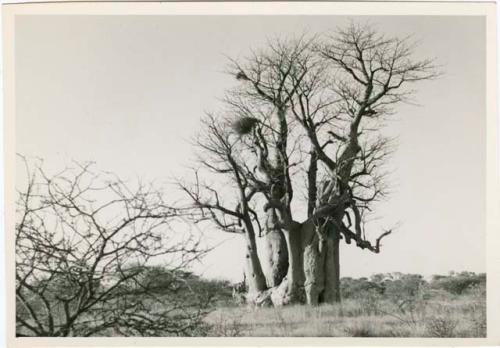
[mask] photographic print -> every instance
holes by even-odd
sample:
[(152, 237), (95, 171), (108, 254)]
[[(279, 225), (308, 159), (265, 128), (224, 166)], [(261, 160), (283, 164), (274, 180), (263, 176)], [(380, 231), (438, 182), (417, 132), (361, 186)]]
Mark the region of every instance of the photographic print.
[(94, 4), (88, 14), (81, 4), (51, 4), (49, 9), (9, 5), (11, 20), (6, 22), (9, 43), (6, 128), (7, 152), (11, 219), (6, 232), (11, 253), (10, 274), (11, 330), (17, 345), (29, 338), (135, 337), (190, 338), (301, 337), (354, 340), (358, 338), (412, 339), (473, 339), (485, 343), (494, 316), (488, 317), (491, 280), (487, 250), (496, 220), (488, 224), (489, 194), (497, 194), (495, 185), (487, 187), (492, 154), (488, 142), (498, 141), (491, 123), (491, 62), (491, 21), (485, 4), (474, 14), (435, 14), (402, 5), (399, 12), (361, 12), (365, 3), (335, 12), (335, 4), (297, 3), (286, 13), (243, 4), (203, 4), (210, 10), (188, 12), (202, 4), (132, 4), (128, 13), (121, 4)]

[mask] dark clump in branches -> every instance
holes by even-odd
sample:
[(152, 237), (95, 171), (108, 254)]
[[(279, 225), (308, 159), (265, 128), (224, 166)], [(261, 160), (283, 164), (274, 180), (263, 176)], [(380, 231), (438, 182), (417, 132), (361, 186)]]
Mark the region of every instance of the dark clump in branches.
[(236, 133), (240, 135), (244, 135), (248, 134), (253, 130), (255, 126), (258, 121), (258, 119), (251, 117), (243, 117), (234, 121), (233, 125), (233, 129)]
[[(165, 203), (162, 192), (151, 185), (137, 184), (131, 186), (113, 174), (94, 171), (91, 164), (79, 164), (53, 175), (48, 175), (39, 162), (29, 163), (21, 158), (26, 167), (26, 184), (18, 189), (16, 236), (16, 323), (18, 336), (101, 336), (112, 335), (135, 336), (156, 336), (199, 335), (201, 320), (207, 312), (210, 298), (192, 292), (183, 277), (183, 270), (203, 254), (195, 234), (174, 232), (174, 227), (185, 227), (175, 210)], [(160, 259), (162, 266), (151, 267), (150, 262)], [(154, 281), (161, 276), (162, 282)]]

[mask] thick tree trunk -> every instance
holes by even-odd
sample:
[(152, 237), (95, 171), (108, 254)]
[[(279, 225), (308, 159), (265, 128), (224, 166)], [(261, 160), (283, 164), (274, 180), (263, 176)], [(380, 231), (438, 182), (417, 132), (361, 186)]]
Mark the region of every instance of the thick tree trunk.
[(263, 291), (267, 288), (266, 283), (265, 277), (258, 257), (256, 248), (255, 241), (250, 241), (247, 235), (247, 242), (245, 258), (245, 274), (249, 293), (257, 293)]
[(326, 251), (324, 267), (325, 271), (325, 286), (324, 291), (322, 295), (321, 302), (329, 303), (340, 302), (340, 276), (339, 253), (339, 239), (334, 236), (328, 236), (326, 243)]
[(303, 225), (302, 231), (304, 235), (304, 260), (305, 282), (305, 289), (307, 304), (316, 305), (320, 303), (331, 303), (340, 301), (339, 254), (339, 241), (333, 231), (324, 231), (310, 223)]
[(306, 302), (311, 305), (317, 305), (321, 303), (332, 303), (340, 301), (339, 239), (335, 231), (329, 225), (329, 231), (320, 230), (311, 221), (301, 225), (295, 225), (288, 231), (282, 232), (284, 236), (284, 244), (287, 248), (288, 262), (288, 270), (285, 277), (278, 283), (266, 287), (266, 279), (260, 267), (260, 262), (250, 243), (247, 255), (247, 278), (249, 289), (247, 301), (260, 306), (272, 304), (278, 306)]
[(301, 232), (300, 225), (292, 227), (290, 230), (285, 232), (285, 237), (287, 242), (289, 258), (289, 263), (287, 275), (288, 284), (288, 290), (289, 302), (294, 303), (303, 301), (304, 297), (303, 291), (305, 278), (304, 274), (303, 253), (302, 237)]
[(301, 229), (300, 225), (298, 224), (291, 227), (289, 231), (284, 231), (287, 247), (289, 264), (286, 276), (278, 287), (274, 289), (271, 296), (273, 304), (277, 306), (304, 302), (305, 298), (304, 287), (304, 280), (303, 247)]
[(247, 302), (254, 302), (254, 299), (261, 293), (267, 289), (266, 282), (258, 254), (255, 236), (255, 232), (251, 221), (248, 219), (244, 219), (245, 227), (246, 252), (245, 255), (245, 277), (248, 287)]
[(325, 285), (325, 270), (324, 266), (325, 262), (325, 241), (319, 237), (315, 230), (311, 229), (311, 235), (304, 249), (304, 261), (305, 283), (305, 289), (307, 304), (316, 305), (320, 302), (320, 297), (323, 292)]
[(264, 253), (265, 255), (263, 261), (266, 274), (267, 285), (270, 287), (274, 287), (279, 285), (287, 274), (288, 266), (288, 255), (287, 244), (283, 232), (278, 225), (278, 220), (274, 209), (268, 209), (266, 223), (264, 240), (265, 238)]

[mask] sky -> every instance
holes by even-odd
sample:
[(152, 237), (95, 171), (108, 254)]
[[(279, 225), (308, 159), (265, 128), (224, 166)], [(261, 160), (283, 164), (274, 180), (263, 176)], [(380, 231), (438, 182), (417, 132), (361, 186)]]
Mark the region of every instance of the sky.
[[(114, 172), (125, 178), (138, 178), (167, 182), (173, 176), (182, 175), (193, 154), (189, 140), (199, 129), (203, 112), (218, 109), (223, 92), (236, 84), (235, 78), (224, 73), (228, 57), (244, 57), (250, 50), (264, 46), (267, 39), (308, 33), (324, 33), (354, 21), (371, 24), (380, 32), (401, 36), (411, 35), (419, 41), (416, 56), (436, 58), (444, 74), (438, 79), (416, 85), (415, 99), (419, 105), (400, 105), (385, 131), (398, 137), (398, 144), (389, 165), (392, 170), (390, 185), (391, 195), (375, 207), (377, 219), (368, 224), (368, 235), (374, 238), (385, 228), (400, 223), (396, 232), (384, 240), (382, 253), (376, 255), (352, 246), (341, 246), (341, 276), (368, 276), (375, 273), (395, 271), (428, 275), (464, 270), (484, 272), (486, 267), (485, 244), (485, 23), (482, 17), (436, 16), (368, 16), (364, 17), (318, 16), (18, 16), (16, 20), (15, 55), (16, 112), (16, 151), (27, 156), (44, 158), (47, 167), (55, 171), (73, 161), (95, 161), (98, 168)], [(211, 231), (206, 233), (208, 242), (218, 246), (194, 269), (209, 277), (240, 280), (243, 272), (244, 242), (242, 236)]]

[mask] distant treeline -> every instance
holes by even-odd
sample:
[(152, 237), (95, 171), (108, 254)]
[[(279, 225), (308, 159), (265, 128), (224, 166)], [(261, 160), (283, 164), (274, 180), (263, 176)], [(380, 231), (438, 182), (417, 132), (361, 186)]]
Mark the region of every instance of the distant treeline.
[[(354, 278), (350, 277), (341, 277), (341, 295), (343, 299), (350, 299), (365, 298), (372, 295), (394, 299), (421, 296), (423, 292), (428, 296), (433, 297), (455, 295), (461, 295), (476, 288), (485, 288), (486, 282), (486, 273), (462, 272), (451, 272), (447, 275), (435, 275), (426, 280), (421, 274), (407, 274), (399, 272), (385, 273), (380, 273), (367, 277)], [(209, 307), (224, 305), (234, 305), (234, 293), (239, 291), (246, 292), (243, 283), (235, 283), (222, 279), (211, 279), (186, 271), (177, 271), (173, 272), (160, 266), (143, 267), (141, 283), (146, 285), (157, 292), (162, 293), (174, 283), (177, 296), (187, 294), (208, 299)]]
[[(444, 292), (455, 295), (460, 295), (476, 287), (481, 287), (486, 285), (486, 273), (462, 272), (451, 272), (447, 275), (434, 275), (429, 279), (426, 280), (421, 274), (408, 274), (397, 272), (375, 274), (369, 277), (362, 277), (358, 278), (346, 277), (341, 278), (341, 288), (342, 298), (353, 298), (364, 295), (368, 292), (374, 292), (383, 295), (390, 295), (398, 292), (404, 292), (409, 295), (413, 295), (425, 289), (427, 292), (437, 294), (440, 292)], [(204, 278), (189, 272), (182, 272), (182, 278), (189, 284), (191, 289), (195, 292), (209, 293), (217, 298), (219, 302), (232, 296), (232, 290), (239, 286), (226, 280)], [(161, 288), (162, 278), (158, 269), (151, 281), (157, 283)]]
[(429, 294), (433, 293), (436, 294), (444, 291), (450, 294), (460, 295), (475, 287), (486, 285), (486, 273), (478, 273), (463, 271), (465, 272), (451, 272), (447, 275), (434, 275), (430, 280), (426, 280), (422, 275), (416, 274), (404, 274), (399, 272), (375, 274), (368, 278), (364, 277), (358, 278), (345, 277), (341, 279), (341, 292), (343, 298), (353, 298), (370, 292), (374, 292), (383, 295), (390, 295), (396, 293), (405, 293), (411, 296), (425, 289)]
[[(416, 274), (406, 274), (398, 272), (375, 274), (369, 277), (362, 277), (358, 278), (346, 277), (341, 278), (341, 295), (343, 299), (363, 297), (369, 294), (376, 294), (391, 298), (398, 295), (415, 296), (423, 291), (430, 296), (462, 295), (475, 288), (479, 287), (484, 288), (486, 284), (486, 273), (465, 272), (451, 272), (447, 275), (435, 275), (426, 280), (422, 275)], [(233, 289), (238, 288), (237, 285), (225, 280), (219, 280), (207, 279), (188, 272), (184, 272), (182, 277), (191, 285), (191, 289), (195, 292), (209, 293), (219, 304), (232, 299)], [(156, 277), (155, 280), (157, 283), (160, 279)]]

